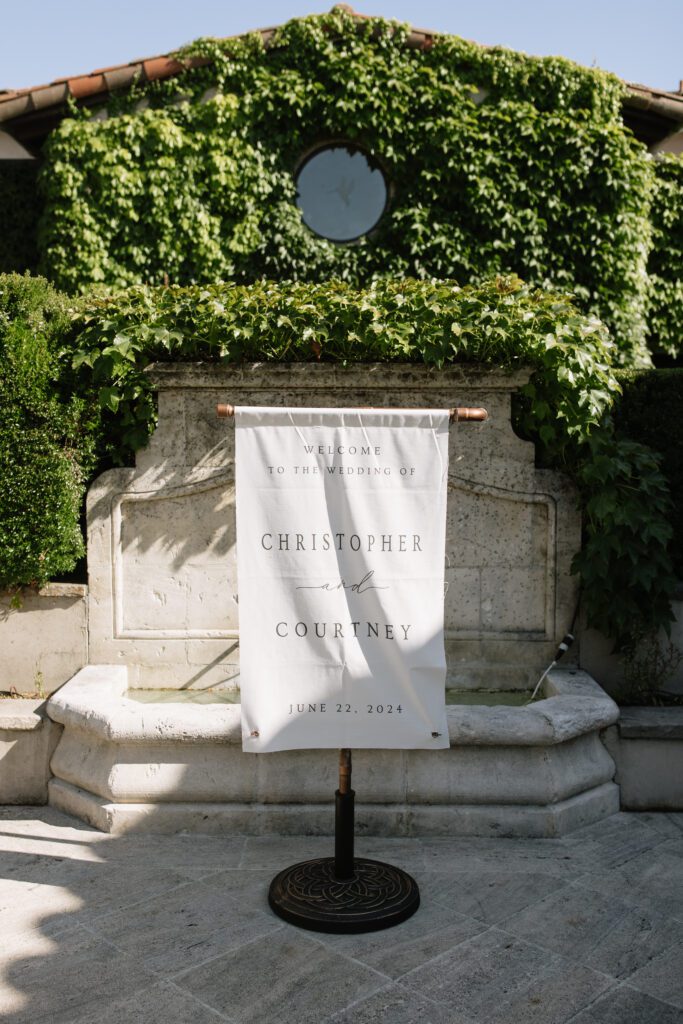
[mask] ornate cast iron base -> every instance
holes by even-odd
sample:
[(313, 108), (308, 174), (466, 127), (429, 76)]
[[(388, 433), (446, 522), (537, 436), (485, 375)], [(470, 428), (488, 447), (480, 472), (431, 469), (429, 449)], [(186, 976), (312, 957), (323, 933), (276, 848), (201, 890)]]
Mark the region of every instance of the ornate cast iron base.
[(419, 907), (420, 899), (418, 886), (411, 876), (400, 869), (374, 860), (355, 858), (353, 862), (353, 876), (342, 881), (335, 876), (335, 858), (331, 857), (300, 862), (281, 871), (272, 881), (269, 892), (269, 904), (276, 914), (290, 923), (309, 930), (332, 933), (358, 933), (374, 931), (394, 926), (409, 918)]

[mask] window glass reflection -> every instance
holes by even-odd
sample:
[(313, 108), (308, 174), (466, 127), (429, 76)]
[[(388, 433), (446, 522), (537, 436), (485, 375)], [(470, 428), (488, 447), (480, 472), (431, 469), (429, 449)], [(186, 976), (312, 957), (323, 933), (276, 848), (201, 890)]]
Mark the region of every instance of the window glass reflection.
[(318, 151), (304, 163), (297, 177), (297, 204), (308, 227), (321, 237), (340, 242), (354, 240), (368, 233), (378, 222), (386, 206), (387, 189), (381, 170), (371, 167), (367, 157), (362, 151), (338, 145)]

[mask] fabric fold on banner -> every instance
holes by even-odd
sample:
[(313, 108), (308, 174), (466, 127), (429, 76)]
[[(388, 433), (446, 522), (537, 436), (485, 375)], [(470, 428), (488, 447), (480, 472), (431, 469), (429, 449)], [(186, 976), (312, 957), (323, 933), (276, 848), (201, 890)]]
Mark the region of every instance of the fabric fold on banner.
[(449, 746), (445, 709), (444, 578), (449, 415), (447, 410), (382, 410), (239, 407), (235, 408), (237, 540), (243, 750), (253, 752), (336, 747), (414, 749), (441, 749)]

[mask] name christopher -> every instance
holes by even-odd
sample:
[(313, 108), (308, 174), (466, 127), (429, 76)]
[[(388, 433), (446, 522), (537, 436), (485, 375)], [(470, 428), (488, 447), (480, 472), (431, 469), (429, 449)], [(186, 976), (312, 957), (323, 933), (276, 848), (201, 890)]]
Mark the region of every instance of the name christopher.
[(420, 534), (374, 534), (318, 533), (314, 532), (309, 534), (284, 532), (286, 533), (264, 533), (261, 537), (261, 547), (267, 551), (309, 551), (350, 550), (356, 552), (361, 551), (373, 553), (392, 553), (423, 552)]

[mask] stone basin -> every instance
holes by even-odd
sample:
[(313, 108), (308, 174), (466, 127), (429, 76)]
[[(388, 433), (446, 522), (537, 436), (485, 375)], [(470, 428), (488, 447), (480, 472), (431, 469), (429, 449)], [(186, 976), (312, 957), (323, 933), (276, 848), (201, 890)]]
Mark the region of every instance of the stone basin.
[[(152, 703), (130, 697), (127, 666), (89, 665), (49, 699), (48, 714), (65, 728), (51, 764), (50, 803), (106, 831), (121, 832), (133, 829), (161, 832), (191, 830), (237, 834), (333, 834), (333, 796), (337, 783), (337, 754), (331, 749), (256, 755), (241, 752), (240, 704), (180, 700)], [(614, 765), (599, 735), (618, 718), (617, 706), (586, 673), (573, 669), (555, 669), (545, 680), (542, 698), (528, 706), (451, 704), (446, 708), (451, 749), (440, 751), (354, 750), (354, 787), (357, 793), (357, 830), (359, 834), (412, 835), (557, 836), (619, 810), (618, 787), (613, 783)]]

